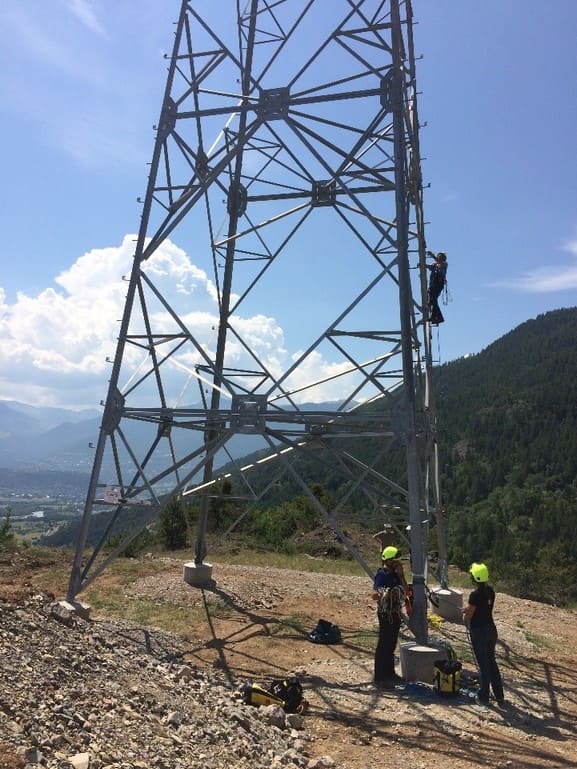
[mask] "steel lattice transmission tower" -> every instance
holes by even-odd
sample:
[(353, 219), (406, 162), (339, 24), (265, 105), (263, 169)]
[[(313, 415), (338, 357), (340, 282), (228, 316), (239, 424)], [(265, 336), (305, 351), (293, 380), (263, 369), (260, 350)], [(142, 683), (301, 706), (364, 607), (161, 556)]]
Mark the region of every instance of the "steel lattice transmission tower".
[[(372, 573), (340, 526), (359, 504), (392, 521), (402, 535), (409, 521), (415, 603), (412, 628), (420, 642), (427, 637), (425, 588), (429, 523), (440, 508), (431, 377), (430, 328), (424, 317), (426, 290), (425, 252), (411, 0), (247, 0), (193, 1), (181, 3), (130, 278), (69, 590), (72, 600), (154, 519), (167, 500), (184, 495), (201, 500), (194, 563), (202, 566), (206, 553), (207, 519), (221, 488), (218, 469), (224, 465), (249, 507), (262, 501), (280, 478), (288, 477), (312, 502), (367, 570)], [(336, 496), (329, 510), (310, 489), (315, 469), (330, 477)], [(259, 467), (270, 459), (274, 472), (263, 475), (238, 466), (239, 455), (261, 450)], [(88, 557), (85, 547), (95, 514), (107, 511), (110, 521)], [(106, 558), (101, 549), (117, 526), (128, 518), (136, 525)], [(398, 478), (383, 472), (383, 459), (400, 448), (403, 466)], [(444, 564), (443, 521), (439, 516), (439, 553)]]

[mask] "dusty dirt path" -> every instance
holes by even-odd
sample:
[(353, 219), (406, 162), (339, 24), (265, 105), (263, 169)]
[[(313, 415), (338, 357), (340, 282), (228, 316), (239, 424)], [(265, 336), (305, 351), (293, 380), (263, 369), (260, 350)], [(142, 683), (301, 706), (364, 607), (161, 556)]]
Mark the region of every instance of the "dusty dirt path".
[[(371, 683), (376, 624), (368, 579), (361, 577), (339, 577), (258, 567), (214, 565), (215, 587), (205, 591), (183, 584), (181, 563), (166, 561), (166, 572), (136, 581), (130, 593), (187, 607), (193, 603), (212, 606), (206, 619), (188, 633), (186, 658), (195, 665), (223, 669), (235, 685), (249, 679), (262, 681), (296, 672), (303, 682), (309, 707), (305, 727), (312, 736), (311, 755), (331, 755), (340, 769), (366, 769), (373, 766), (424, 769), (440, 762), (447, 769), (466, 769), (477, 766), (517, 769), (536, 767), (564, 768), (577, 766), (577, 684), (574, 678), (577, 658), (577, 613), (497, 594), (496, 615), (500, 636), (498, 652), (509, 704), (508, 710), (478, 707), (463, 695), (453, 699), (442, 699), (427, 685), (409, 684), (388, 692), (375, 691)], [(463, 660), (465, 671), (475, 673), (464, 626), (444, 621), (438, 631), (431, 630), (431, 638), (449, 641)], [(321, 616), (341, 626), (344, 643), (334, 646), (312, 644), (306, 636)]]
[[(410, 684), (390, 692), (374, 691), (371, 683), (376, 624), (367, 577), (339, 577), (278, 569), (214, 564), (215, 587), (203, 590), (187, 586), (182, 579), (182, 561), (159, 557), (155, 576), (141, 577), (126, 588), (127, 599), (139, 596), (185, 608), (197, 605), (200, 619), (185, 635), (185, 658), (196, 667), (220, 670), (233, 685), (297, 673), (303, 682), (309, 707), (304, 726), (311, 739), (306, 748), (310, 756), (331, 755), (337, 769), (367, 769), (371, 767), (424, 769), (441, 764), (446, 769), (466, 769), (489, 766), (497, 769), (568, 768), (577, 766), (577, 613), (497, 594), (496, 617), (500, 634), (498, 653), (510, 705), (506, 711), (480, 708), (465, 697), (442, 699), (428, 685)], [(15, 604), (32, 594), (39, 573), (62, 568), (55, 556), (33, 563), (28, 556), (0, 560), (0, 598)], [(445, 622), (438, 631), (431, 630), (431, 637), (450, 642), (464, 663), (465, 671), (474, 672), (464, 626)], [(334, 622), (342, 629), (343, 642), (335, 647), (312, 644), (306, 636), (321, 616)]]

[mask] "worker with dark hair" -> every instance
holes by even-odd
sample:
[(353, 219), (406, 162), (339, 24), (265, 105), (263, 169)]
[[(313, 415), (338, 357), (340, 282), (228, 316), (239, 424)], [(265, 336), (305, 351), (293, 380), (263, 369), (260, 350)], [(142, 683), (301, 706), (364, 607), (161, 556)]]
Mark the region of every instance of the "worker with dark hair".
[(434, 326), (445, 321), (438, 303), (438, 300), (446, 284), (446, 277), (448, 264), (445, 252), (439, 252), (436, 256), (428, 250), (427, 255), (435, 260), (433, 264), (423, 264), (430, 271), (430, 275), (428, 289), (429, 320)]
[(372, 598), (378, 602), (377, 607), (379, 626), (379, 635), (374, 658), (374, 684), (381, 688), (394, 688), (396, 682), (402, 680), (395, 672), (394, 654), (400, 629), (407, 585), (402, 565), (398, 557), (398, 549), (392, 545), (382, 549), (382, 565), (376, 573), (374, 580)]
[(470, 568), (471, 577), (476, 589), (470, 594), (467, 605), (462, 611), (464, 621), (469, 624), (470, 638), (479, 669), (480, 679), (480, 687), (476, 700), (477, 704), (485, 705), (489, 704), (489, 697), (491, 689), (499, 707), (505, 706), (502, 678), (495, 656), (495, 649), (498, 636), (492, 613), (495, 600), (495, 593), (492, 587), (488, 584), (489, 574), (487, 566), (483, 563), (473, 563)]

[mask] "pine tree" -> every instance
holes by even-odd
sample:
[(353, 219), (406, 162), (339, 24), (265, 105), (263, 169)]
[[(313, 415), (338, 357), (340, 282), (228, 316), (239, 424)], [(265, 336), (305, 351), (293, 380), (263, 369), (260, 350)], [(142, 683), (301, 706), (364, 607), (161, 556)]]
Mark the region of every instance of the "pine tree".
[(161, 541), (168, 550), (176, 550), (185, 548), (187, 544), (187, 521), (185, 508), (182, 502), (179, 498), (172, 498), (160, 513), (159, 522), (159, 534)]

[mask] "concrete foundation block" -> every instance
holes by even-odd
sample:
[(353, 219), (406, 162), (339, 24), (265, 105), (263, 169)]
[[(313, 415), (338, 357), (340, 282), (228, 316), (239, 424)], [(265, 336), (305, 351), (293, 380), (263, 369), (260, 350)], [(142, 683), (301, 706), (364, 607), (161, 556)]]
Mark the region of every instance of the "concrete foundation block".
[(435, 662), (439, 660), (446, 660), (448, 657), (447, 650), (443, 647), (430, 646), (420, 645), (414, 642), (400, 644), (401, 676), (408, 682), (420, 682), (428, 684), (433, 684), (435, 673), (434, 668)]
[(90, 618), (91, 610), (91, 606), (85, 603), (77, 601), (60, 600), (57, 605), (64, 611), (70, 612), (71, 614), (75, 614), (83, 619), (87, 620)]
[(189, 562), (185, 562), (183, 569), (183, 578), (186, 583), (192, 586), (201, 587), (212, 582), (212, 564), (205, 563), (199, 564), (191, 561)]

